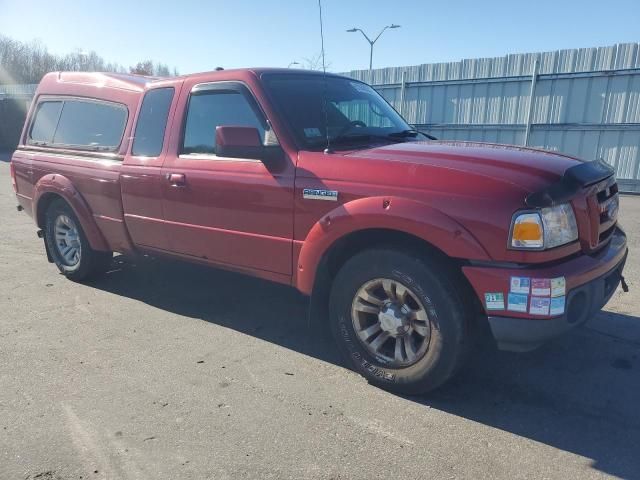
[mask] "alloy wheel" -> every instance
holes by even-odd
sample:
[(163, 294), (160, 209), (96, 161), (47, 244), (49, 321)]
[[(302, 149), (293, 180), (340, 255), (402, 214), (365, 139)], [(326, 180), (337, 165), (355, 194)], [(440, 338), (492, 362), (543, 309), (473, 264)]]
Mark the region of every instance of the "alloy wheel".
[(54, 224), (55, 246), (62, 262), (67, 266), (72, 267), (78, 264), (81, 257), (81, 245), (78, 227), (74, 221), (66, 214), (61, 214), (56, 217)]
[(396, 367), (406, 367), (414, 364), (422, 358), (428, 349), (431, 333), (431, 325), (427, 311), (419, 297), (409, 288), (396, 280), (379, 278), (367, 282), (359, 288), (353, 300), (351, 313), (353, 326), (358, 339), (368, 352), (372, 356), (385, 365)]

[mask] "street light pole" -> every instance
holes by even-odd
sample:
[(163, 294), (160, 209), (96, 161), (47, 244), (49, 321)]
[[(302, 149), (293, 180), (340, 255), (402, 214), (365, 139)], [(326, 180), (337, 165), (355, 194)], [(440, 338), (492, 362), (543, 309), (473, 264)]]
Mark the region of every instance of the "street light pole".
[(345, 31), (351, 33), (359, 31), (364, 37), (370, 45), (370, 56), (369, 69), (370, 75), (372, 70), (373, 49), (374, 45), (381, 36), (387, 29), (391, 29), (400, 28), (400, 25), (392, 24), (384, 27), (372, 41), (370, 38), (362, 29), (355, 27)]

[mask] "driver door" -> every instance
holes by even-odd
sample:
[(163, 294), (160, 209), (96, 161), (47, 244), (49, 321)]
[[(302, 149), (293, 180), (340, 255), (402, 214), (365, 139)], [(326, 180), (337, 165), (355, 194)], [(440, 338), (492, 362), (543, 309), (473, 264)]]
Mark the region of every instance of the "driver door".
[(289, 159), (275, 166), (260, 159), (228, 158), (216, 155), (215, 134), (217, 126), (247, 126), (257, 128), (264, 139), (270, 137), (268, 123), (257, 102), (247, 86), (239, 82), (222, 81), (185, 86), (183, 90), (189, 97), (187, 101), (181, 102), (182, 110), (177, 112), (177, 117), (182, 119), (182, 134), (176, 152), (168, 155), (163, 166), (163, 205), (166, 229), (170, 251), (225, 266), (289, 275), (292, 271), (293, 205), (294, 167)]

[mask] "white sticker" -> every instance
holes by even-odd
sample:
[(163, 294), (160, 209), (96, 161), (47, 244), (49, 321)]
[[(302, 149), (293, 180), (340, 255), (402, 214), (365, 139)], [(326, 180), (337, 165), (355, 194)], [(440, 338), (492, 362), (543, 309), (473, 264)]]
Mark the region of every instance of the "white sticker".
[(550, 284), (551, 294), (552, 297), (557, 297), (564, 296), (566, 292), (566, 283), (564, 277), (559, 277), (550, 280)]
[(512, 293), (516, 293), (529, 294), (530, 290), (530, 278), (526, 277), (511, 277), (510, 284), (510, 290)]
[(507, 309), (511, 311), (522, 312), (526, 313), (527, 309), (527, 304), (528, 296), (523, 294), (509, 293), (508, 296), (508, 305)]
[(565, 307), (565, 296), (561, 296), (559, 297), (551, 298), (550, 307), (550, 315), (560, 315), (564, 313)]
[(550, 298), (546, 297), (536, 297), (532, 296), (530, 306), (529, 313), (536, 315), (549, 315), (550, 305)]
[(542, 279), (532, 278), (531, 281), (531, 294), (539, 296), (550, 296), (551, 289), (550, 284), (550, 279)]
[(500, 291), (496, 293), (485, 293), (485, 301), (487, 310), (504, 310), (504, 295)]
[(322, 135), (320, 129), (316, 127), (310, 127), (308, 128), (304, 128), (304, 132), (306, 137), (308, 138), (321, 137)]

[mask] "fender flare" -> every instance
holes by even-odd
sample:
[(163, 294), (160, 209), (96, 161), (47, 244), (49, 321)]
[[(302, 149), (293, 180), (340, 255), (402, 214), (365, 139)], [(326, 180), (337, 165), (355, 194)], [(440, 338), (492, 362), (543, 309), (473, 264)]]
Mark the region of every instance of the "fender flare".
[(89, 206), (70, 180), (64, 176), (58, 173), (43, 175), (35, 185), (33, 199), (33, 210), (35, 218), (39, 228), (44, 228), (40, 216), (40, 208), (39, 204), (42, 198), (49, 194), (55, 194), (61, 197), (68, 203), (78, 219), (92, 249), (100, 251), (109, 251), (109, 247), (104, 237), (98, 227), (94, 219)]
[(317, 270), (323, 257), (332, 247), (336, 241), (349, 234), (368, 229), (382, 229), (401, 232), (417, 237), (432, 245), (451, 257), (478, 260), (490, 260), (489, 254), (474, 236), (463, 226), (455, 220), (439, 210), (422, 202), (400, 197), (385, 197), (379, 196), (358, 199), (344, 204), (324, 215), (309, 231), (302, 245), (295, 271), (294, 286), (303, 293), (310, 295), (313, 289)]

